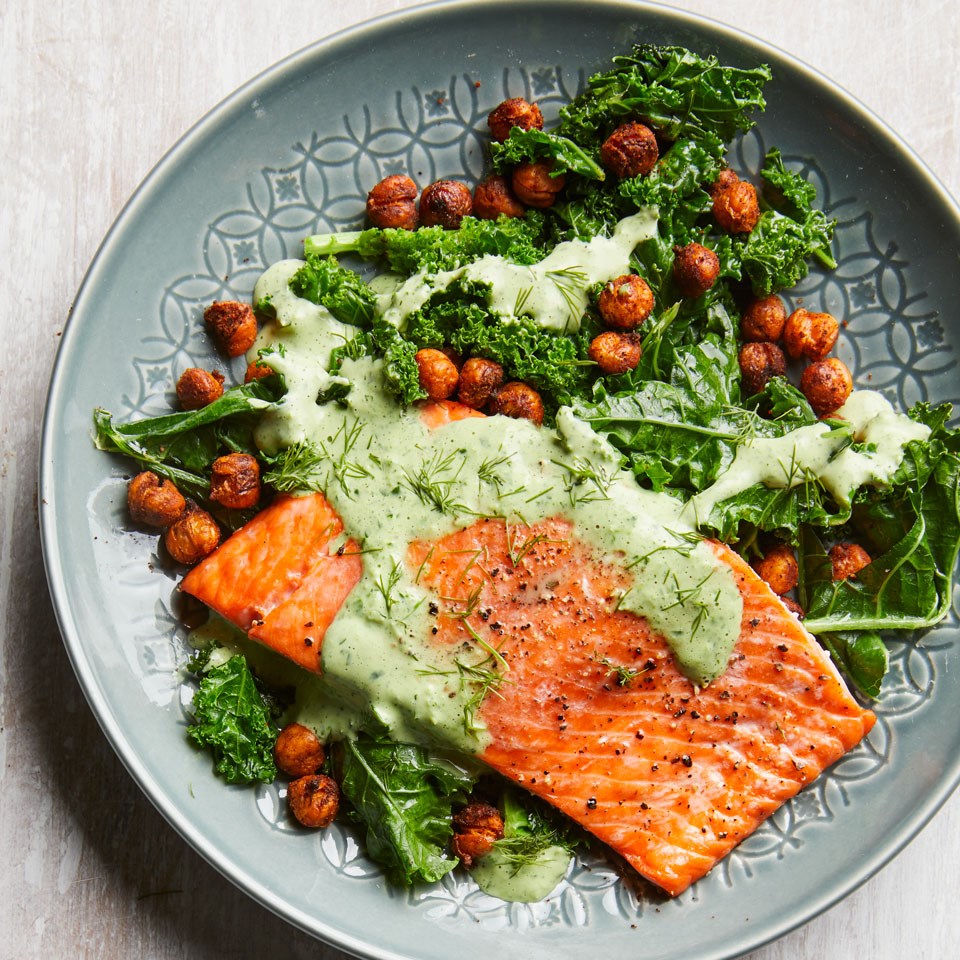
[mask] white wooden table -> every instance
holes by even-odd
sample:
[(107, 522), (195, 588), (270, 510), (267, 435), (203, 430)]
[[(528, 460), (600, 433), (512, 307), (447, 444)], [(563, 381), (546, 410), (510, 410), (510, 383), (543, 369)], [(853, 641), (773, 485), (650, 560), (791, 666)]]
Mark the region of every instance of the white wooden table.
[[(48, 374), (73, 295), (100, 240), (125, 200), (159, 157), (188, 126), (239, 84), (288, 53), (344, 26), (409, 5), (405, 0), (293, 0), (272, 4), (251, 0), (210, 5), (178, 0), (147, 4), (116, 0), (6, 0), (0, 19), (0, 244), (5, 245), (0, 281), (3, 338), (0, 344), (0, 518), (0, 597), (4, 635), (0, 668), (0, 957), (256, 958), (278, 952), (289, 958), (342, 957), (264, 911), (211, 869), (172, 832), (126, 774), (97, 727), (66, 661), (47, 595), (39, 547), (35, 485), (39, 429)], [(796, 54), (851, 91), (900, 132), (955, 195), (960, 194), (960, 87), (956, 72), (960, 22), (953, 0), (804, 0), (684, 0), (675, 6), (720, 18)], [(799, 931), (752, 954), (752, 960), (798, 960), (802, 958), (897, 960), (955, 956), (960, 939), (960, 797), (954, 797), (911, 846), (858, 892)]]

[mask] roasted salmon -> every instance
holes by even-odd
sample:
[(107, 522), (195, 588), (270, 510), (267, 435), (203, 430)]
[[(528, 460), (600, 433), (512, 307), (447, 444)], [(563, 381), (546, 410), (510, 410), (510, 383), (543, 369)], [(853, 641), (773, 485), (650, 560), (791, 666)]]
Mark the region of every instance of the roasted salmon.
[[(424, 643), (457, 644), (479, 637), (502, 657), (501, 684), (485, 696), (477, 713), (490, 735), (480, 757), (495, 770), (548, 801), (618, 852), (641, 874), (674, 896), (702, 876), (771, 814), (863, 738), (876, 719), (853, 699), (826, 653), (762, 580), (727, 546), (712, 544), (720, 560), (732, 568), (743, 600), (741, 633), (726, 673), (700, 690), (676, 669), (669, 647), (638, 615), (616, 609), (632, 575), (614, 563), (599, 560), (563, 517), (556, 517), (530, 527), (509, 526), (502, 520), (481, 520), (438, 541), (410, 544), (406, 562), (438, 600), (437, 630)], [(322, 636), (363, 571), (355, 543), (331, 552), (331, 541), (343, 534), (341, 521), (321, 494), (279, 498), (187, 575), (181, 586), (258, 640), (311, 671), (319, 672)], [(426, 405), (424, 420), (432, 428), (476, 413), (456, 403)]]

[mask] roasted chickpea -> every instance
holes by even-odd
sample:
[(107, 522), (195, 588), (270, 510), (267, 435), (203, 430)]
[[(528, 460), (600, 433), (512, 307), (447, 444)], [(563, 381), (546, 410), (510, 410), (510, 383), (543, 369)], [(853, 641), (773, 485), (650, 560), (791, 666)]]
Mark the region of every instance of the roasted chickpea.
[(797, 585), (799, 578), (799, 572), (798, 563), (793, 549), (788, 544), (778, 544), (766, 551), (763, 557), (753, 561), (752, 566), (761, 579), (765, 581), (776, 594), (781, 595), (793, 590)]
[(606, 325), (616, 330), (629, 331), (637, 329), (650, 314), (654, 306), (654, 296), (647, 282), (637, 275), (623, 275), (607, 283), (601, 291), (598, 300), (599, 312)]
[(128, 484), (127, 496), (128, 510), (131, 517), (135, 522), (158, 528), (166, 528), (180, 518), (186, 507), (186, 501), (174, 484), (168, 479), (161, 480), (153, 471), (144, 471), (135, 476)]
[(488, 116), (488, 125), (494, 140), (500, 142), (506, 140), (514, 126), (524, 130), (543, 128), (543, 117), (539, 107), (535, 103), (531, 104), (523, 98), (518, 97), (508, 99), (500, 103)]
[(245, 373), (244, 382), (248, 383), (254, 380), (264, 378), (273, 374), (273, 369), (259, 360), (255, 360), (249, 364)]
[(739, 352), (739, 361), (742, 377), (743, 395), (749, 396), (760, 392), (773, 377), (786, 375), (786, 359), (781, 349), (773, 343), (744, 343)]
[(588, 355), (598, 366), (602, 373), (613, 375), (623, 374), (637, 366), (641, 357), (641, 342), (638, 334), (630, 332), (606, 331), (594, 338), (589, 346)]
[(503, 383), (504, 371), (499, 363), (485, 358), (473, 357), (465, 362), (460, 372), (458, 395), (459, 402), (474, 409), (480, 409), (485, 406)]
[(800, 307), (788, 316), (783, 329), (783, 339), (787, 354), (794, 359), (802, 357), (811, 360), (823, 360), (833, 348), (838, 338), (839, 330), (839, 323), (831, 314), (810, 312)]
[(419, 221), (416, 203), (418, 190), (413, 180), (406, 175), (396, 174), (388, 176), (375, 185), (368, 194), (366, 204), (366, 211), (369, 221), (376, 227), (415, 230)]
[(495, 220), (501, 215), (513, 218), (524, 216), (525, 208), (513, 195), (505, 177), (495, 175), (489, 177), (477, 185), (474, 190), (473, 201), (473, 213), (477, 218)]
[(681, 247), (674, 247), (673, 275), (682, 296), (692, 299), (702, 295), (713, 286), (719, 275), (720, 265), (718, 256), (715, 252), (698, 243), (693, 242)]
[(539, 426), (543, 422), (544, 410), (542, 400), (538, 392), (528, 385), (521, 382), (513, 381), (504, 385), (491, 400), (489, 409), (492, 414), (497, 414), (520, 419), (526, 419), (530, 420)]
[(304, 826), (314, 828), (325, 828), (332, 823), (339, 809), (340, 793), (337, 782), (325, 774), (317, 773), (293, 780), (288, 784), (287, 799), (290, 810), (296, 819)]
[(725, 188), (740, 181), (738, 176), (731, 168), (725, 168), (720, 171), (717, 180), (707, 189), (712, 197)]
[(260, 497), (260, 467), (255, 457), (248, 454), (236, 452), (218, 458), (213, 462), (210, 486), (210, 499), (230, 509), (246, 509), (256, 505)]
[(470, 191), (463, 183), (451, 180), (438, 180), (425, 188), (421, 196), (419, 209), (421, 222), (426, 226), (440, 226), (451, 230), (459, 228), (464, 217), (472, 214), (472, 199)]
[(851, 373), (844, 363), (836, 358), (829, 358), (812, 364), (803, 371), (800, 382), (800, 389), (818, 416), (829, 414), (838, 409), (846, 402), (852, 392), (853, 384)]
[(782, 335), (787, 316), (784, 304), (780, 297), (774, 294), (751, 301), (744, 310), (741, 319), (741, 336), (747, 342), (779, 341)]
[(844, 580), (855, 576), (863, 569), (871, 563), (872, 559), (866, 550), (858, 544), (845, 542), (834, 545), (829, 551), (828, 555), (833, 567), (832, 576), (834, 581)]
[(491, 851), (495, 842), (504, 837), (504, 826), (503, 819), (498, 809), (486, 803), (480, 802), (472, 802), (454, 815), (452, 822), (454, 833), (452, 840), (452, 850), (466, 868), (472, 867), (475, 861)]
[(547, 208), (555, 202), (557, 195), (565, 185), (565, 176), (561, 174), (552, 176), (553, 165), (552, 161), (537, 161), (519, 165), (513, 172), (511, 180), (514, 193), (521, 202), (537, 208)]
[(751, 233), (760, 218), (760, 209), (756, 190), (754, 186), (746, 181), (737, 180), (714, 191), (712, 209), (714, 218), (719, 226), (728, 233)]
[(204, 320), (218, 346), (230, 357), (240, 356), (252, 347), (257, 335), (257, 326), (255, 314), (250, 305), (234, 301), (216, 301), (204, 311)]
[(786, 606), (789, 611), (801, 620), (805, 617), (805, 612), (802, 606), (794, 600), (792, 598), (784, 596), (780, 598), (782, 603)]
[(274, 756), (277, 767), (289, 777), (298, 778), (317, 773), (323, 764), (326, 756), (323, 744), (312, 730), (298, 723), (291, 723), (282, 729), (274, 745)]
[(600, 158), (603, 165), (621, 179), (645, 175), (649, 174), (657, 162), (659, 153), (656, 137), (650, 128), (639, 122), (630, 122), (617, 127), (600, 147)]
[(220, 530), (210, 514), (189, 500), (184, 513), (167, 530), (164, 537), (164, 543), (168, 552), (177, 562), (187, 565), (193, 565), (214, 551), (219, 544), (220, 538)]
[(198, 368), (187, 368), (180, 377), (176, 385), (176, 392), (181, 407), (185, 410), (192, 410), (199, 409), (222, 397), (224, 377), (219, 371), (208, 371)]
[(456, 391), (459, 380), (459, 374), (455, 363), (444, 353), (436, 349), (426, 348), (418, 351), (415, 356), (415, 360), (418, 370), (420, 384), (431, 400), (446, 400)]

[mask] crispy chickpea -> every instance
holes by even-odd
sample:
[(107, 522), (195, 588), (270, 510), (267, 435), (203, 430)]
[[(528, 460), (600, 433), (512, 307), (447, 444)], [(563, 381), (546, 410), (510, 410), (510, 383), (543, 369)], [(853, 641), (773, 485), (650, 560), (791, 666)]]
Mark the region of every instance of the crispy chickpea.
[(588, 349), (588, 355), (598, 366), (602, 373), (614, 375), (622, 374), (637, 367), (641, 357), (641, 342), (638, 334), (630, 332), (606, 331), (594, 338)]
[(691, 299), (701, 296), (713, 286), (719, 275), (720, 265), (718, 256), (715, 252), (698, 243), (693, 242), (681, 247), (674, 247), (673, 274), (678, 287), (683, 296)]
[(598, 299), (598, 308), (606, 325), (616, 330), (629, 331), (637, 329), (650, 314), (654, 306), (654, 296), (647, 282), (637, 275), (623, 275), (607, 283), (602, 289)]
[(274, 756), (277, 767), (289, 777), (298, 778), (317, 773), (323, 764), (326, 756), (323, 744), (312, 730), (298, 723), (291, 723), (282, 729), (276, 740), (274, 748)]
[(720, 191), (733, 184), (739, 182), (739, 177), (731, 168), (723, 168), (720, 172), (717, 179), (708, 189), (708, 191), (712, 197)]
[(793, 550), (789, 545), (780, 543), (774, 546), (766, 551), (763, 557), (753, 561), (752, 566), (761, 579), (765, 581), (776, 594), (783, 595), (796, 587), (799, 579), (799, 572), (798, 563)]
[(746, 397), (760, 392), (773, 377), (786, 375), (786, 359), (781, 349), (773, 343), (744, 343), (739, 352), (739, 364), (741, 369), (743, 392)]
[(871, 563), (872, 559), (866, 550), (857, 543), (837, 543), (829, 550), (828, 555), (833, 567), (832, 576), (834, 581), (844, 580), (855, 576), (863, 569)]
[(215, 550), (220, 540), (220, 530), (210, 514), (188, 500), (185, 513), (167, 529), (164, 538), (165, 547), (173, 559), (182, 564), (193, 565)]
[(204, 320), (219, 347), (230, 357), (240, 356), (252, 347), (257, 335), (257, 326), (255, 314), (250, 305), (234, 301), (216, 301), (204, 311)]
[(446, 400), (456, 391), (459, 380), (459, 374), (455, 363), (446, 354), (439, 350), (430, 348), (418, 350), (414, 358), (418, 368), (419, 380), (421, 386), (431, 400)]
[(712, 211), (717, 224), (728, 233), (751, 233), (760, 218), (760, 209), (756, 189), (751, 183), (739, 179), (714, 191)]
[(527, 419), (539, 426), (543, 423), (544, 411), (542, 400), (538, 392), (528, 385), (517, 381), (513, 381), (504, 385), (491, 400), (489, 409), (492, 414), (497, 414), (519, 419)]
[(395, 174), (386, 177), (376, 184), (368, 194), (366, 204), (366, 211), (369, 221), (376, 227), (415, 230), (419, 222), (416, 201), (418, 191), (415, 183), (410, 177), (400, 174)]
[(525, 208), (514, 196), (505, 177), (494, 175), (487, 178), (475, 187), (473, 198), (473, 213), (476, 218), (494, 220), (502, 215), (513, 218), (524, 216)]
[(752, 300), (744, 309), (741, 319), (741, 336), (747, 342), (779, 341), (782, 335), (787, 316), (783, 301), (775, 293), (768, 296)]
[(325, 774), (317, 773), (311, 775), (300, 777), (290, 782), (288, 786), (287, 799), (290, 810), (296, 819), (304, 826), (314, 828), (325, 828), (332, 823), (339, 809), (340, 793), (337, 782)]
[(818, 416), (829, 414), (841, 407), (849, 397), (853, 388), (852, 376), (845, 364), (837, 358), (829, 358), (812, 364), (803, 371), (800, 382), (800, 389)]
[(459, 402), (474, 409), (480, 409), (485, 406), (503, 383), (504, 371), (499, 363), (485, 358), (473, 357), (465, 362), (460, 372), (458, 395)]
[(471, 215), (473, 202), (470, 191), (463, 183), (451, 180), (438, 180), (424, 189), (420, 199), (420, 219), (424, 226), (441, 226), (445, 229), (458, 229), (464, 217)]
[(518, 127), (523, 130), (542, 129), (544, 121), (541, 110), (535, 103), (531, 104), (523, 98), (518, 97), (508, 99), (500, 103), (488, 116), (487, 122), (494, 140), (500, 142), (506, 140), (513, 128)]
[(180, 518), (186, 507), (186, 501), (174, 484), (168, 479), (161, 480), (153, 471), (144, 471), (135, 476), (129, 483), (127, 493), (128, 512), (135, 522), (158, 528), (166, 528)]
[(452, 840), (452, 850), (466, 868), (472, 867), (475, 861), (489, 853), (495, 842), (504, 837), (504, 825), (502, 817), (498, 809), (486, 803), (480, 802), (472, 802), (454, 815), (452, 822), (454, 833)]
[(791, 613), (798, 619), (802, 620), (805, 616), (805, 612), (802, 606), (790, 597), (784, 597), (786, 596), (780, 598), (782, 602)]
[(831, 314), (812, 312), (799, 308), (789, 315), (783, 328), (783, 339), (787, 354), (793, 359), (804, 358), (811, 360), (823, 360), (833, 348), (838, 338), (839, 330), (839, 323)]
[(537, 161), (535, 162), (522, 164), (514, 169), (511, 180), (513, 191), (517, 198), (523, 203), (536, 208), (547, 208), (555, 202), (557, 195), (565, 185), (565, 176), (561, 174), (552, 176), (553, 165), (552, 161)]
[(260, 497), (260, 467), (255, 457), (248, 454), (236, 452), (217, 458), (213, 463), (210, 484), (210, 499), (230, 509), (246, 509), (256, 505)]
[(199, 409), (222, 397), (224, 377), (219, 371), (208, 371), (198, 368), (187, 368), (179, 378), (176, 385), (176, 393), (182, 409), (187, 410)]
[(260, 360), (256, 360), (249, 363), (245, 373), (244, 382), (247, 383), (272, 375), (274, 371)]
[(617, 127), (600, 147), (600, 160), (603, 165), (621, 179), (646, 175), (650, 173), (659, 158), (659, 151), (655, 135), (651, 129), (645, 125), (637, 122), (630, 122)]

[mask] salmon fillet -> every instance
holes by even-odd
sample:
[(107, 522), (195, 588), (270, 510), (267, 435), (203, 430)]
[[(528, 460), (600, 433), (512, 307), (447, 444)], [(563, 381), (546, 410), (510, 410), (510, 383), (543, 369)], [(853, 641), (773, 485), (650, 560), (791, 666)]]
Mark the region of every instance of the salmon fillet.
[[(479, 755), (491, 767), (555, 806), (624, 857), (639, 873), (674, 896), (701, 877), (778, 808), (868, 734), (876, 718), (853, 699), (825, 651), (746, 563), (724, 544), (710, 544), (720, 560), (733, 570), (743, 599), (741, 633), (726, 673), (707, 687), (698, 690), (676, 668), (668, 645), (638, 615), (617, 609), (617, 600), (630, 586), (630, 574), (613, 563), (600, 561), (575, 535), (570, 521), (557, 517), (531, 527), (508, 527), (503, 520), (483, 520), (436, 541), (410, 544), (406, 562), (438, 600), (437, 632), (424, 643), (473, 643), (462, 616), (470, 608), (469, 626), (503, 657), (502, 684), (484, 698), (478, 712), (490, 740)], [(319, 672), (323, 635), (363, 571), (356, 543), (331, 553), (331, 542), (343, 532), (339, 518), (322, 494), (278, 498), (188, 574), (180, 586), (258, 640), (312, 672)], [(423, 418), (433, 428), (478, 413), (456, 403), (425, 404)]]

